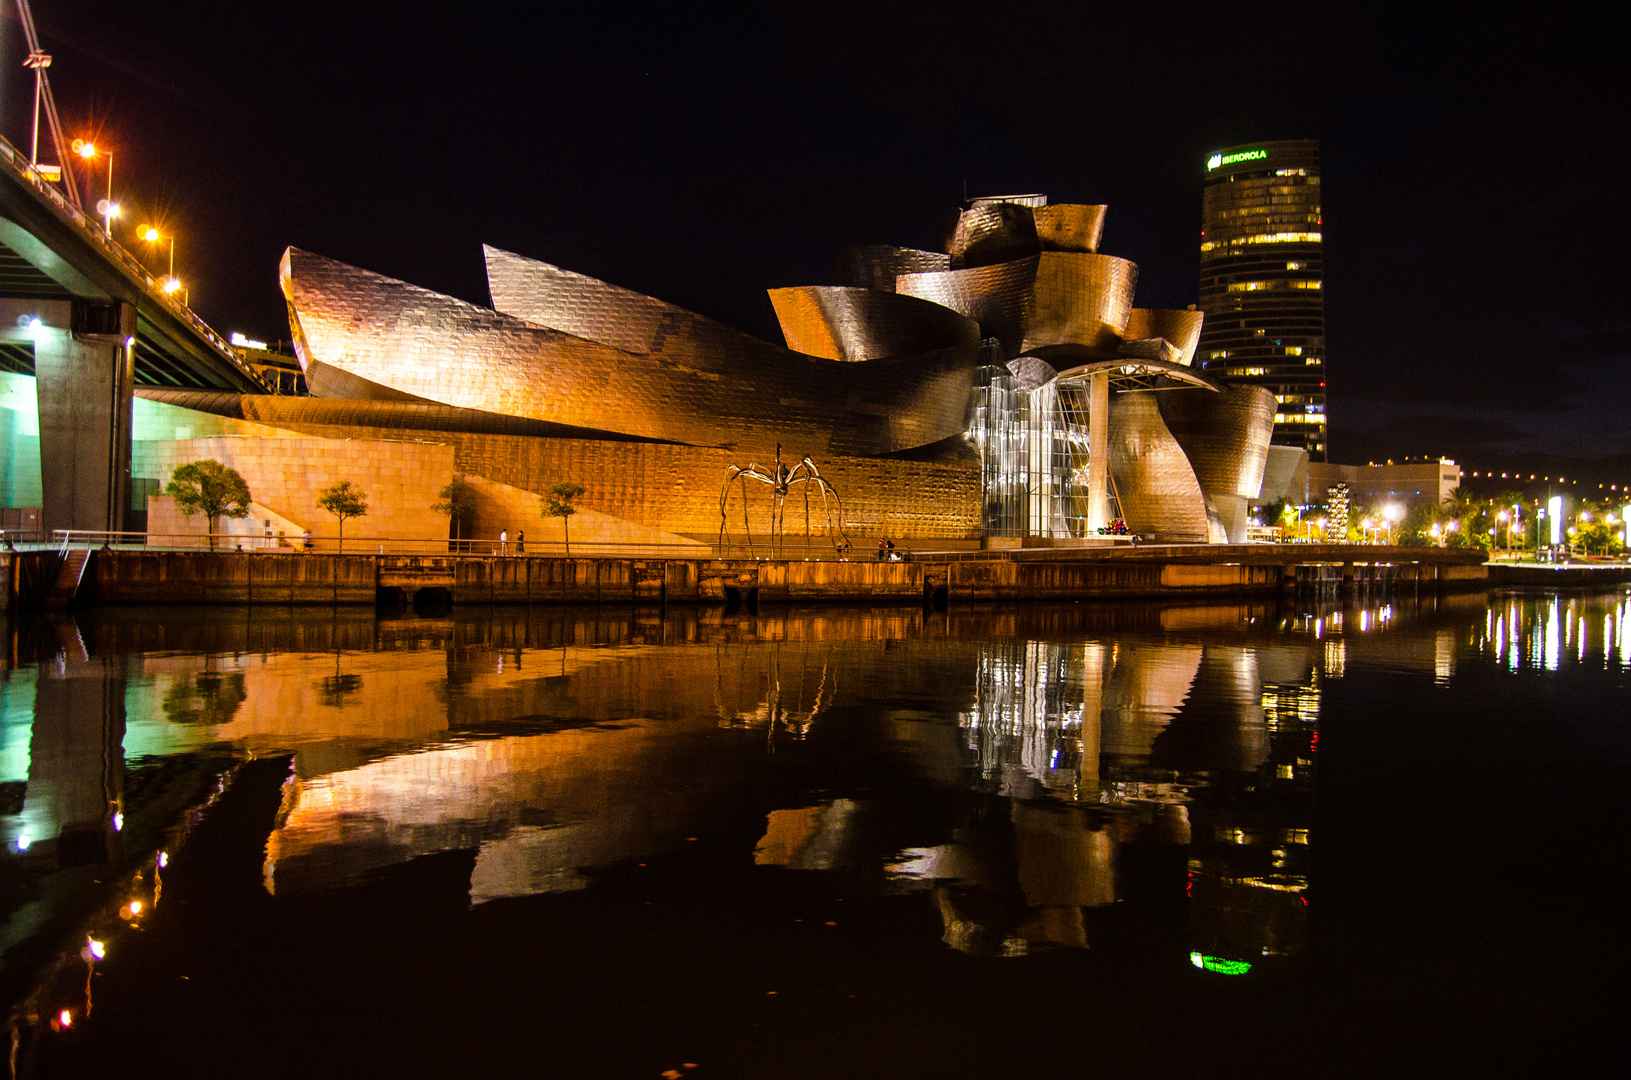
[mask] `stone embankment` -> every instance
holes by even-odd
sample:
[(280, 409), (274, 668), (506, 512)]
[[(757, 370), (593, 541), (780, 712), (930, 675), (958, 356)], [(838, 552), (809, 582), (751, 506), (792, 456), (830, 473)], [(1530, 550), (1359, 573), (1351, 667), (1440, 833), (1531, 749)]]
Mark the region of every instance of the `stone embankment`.
[(486, 556), (410, 556), (96, 550), (70, 586), (55, 552), (3, 553), (10, 606), (73, 602), (78, 605), (249, 604), (372, 604), (383, 598), (411, 599), (436, 589), (453, 603), (741, 604), (834, 602), (891, 603), (1201, 597), (1306, 592), (1337, 594), (1366, 590), (1472, 588), (1487, 584), (1489, 570), (1472, 552), (1336, 545), (1161, 547), (1001, 552), (915, 552), (908, 561)]
[(1631, 564), (1568, 564), (1560, 565), (1521, 563), (1491, 563), (1489, 567), (1489, 584), (1507, 587), (1570, 588), (1597, 586), (1631, 582)]

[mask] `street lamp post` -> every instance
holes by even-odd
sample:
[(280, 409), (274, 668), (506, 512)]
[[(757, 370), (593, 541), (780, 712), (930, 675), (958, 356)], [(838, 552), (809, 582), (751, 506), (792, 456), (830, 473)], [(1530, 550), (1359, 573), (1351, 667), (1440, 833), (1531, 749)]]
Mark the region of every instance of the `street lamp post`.
[(172, 276), (162, 282), (161, 291), (167, 295), (173, 296), (178, 292), (182, 293), (182, 301), (183, 305), (190, 308), (189, 293), (178, 279)]
[(97, 209), (105, 218), (105, 230), (111, 239), (111, 226), (112, 220), (120, 215), (121, 209), (113, 197), (112, 177), (113, 173), (113, 155), (111, 151), (103, 150), (99, 151), (93, 142), (76, 138), (70, 148), (83, 159), (88, 161), (100, 156), (105, 156), (107, 160), (107, 194), (105, 199), (99, 202)]
[(51, 65), (52, 59), (50, 55), (41, 51), (32, 51), (24, 62), (25, 66), (33, 70), (35, 75), (35, 82), (31, 152), (31, 165), (38, 166), (38, 148), (40, 108), (43, 92), (44, 70)]
[(155, 243), (162, 239), (168, 241), (168, 264), (167, 279), (174, 279), (174, 235), (162, 236), (156, 227), (148, 226), (141, 231), (141, 238), (149, 244)]
[(1397, 503), (1388, 505), (1384, 510), (1383, 516), (1387, 523), (1389, 544), (1395, 543), (1395, 530), (1404, 513), (1403, 508)]
[(168, 242), (168, 274), (160, 283), (161, 290), (164, 294), (172, 296), (179, 291), (182, 295), (182, 305), (190, 307), (190, 299), (188, 291), (174, 274), (174, 236), (161, 234), (156, 227), (150, 225), (142, 228), (139, 235), (146, 243), (153, 244), (162, 239)]

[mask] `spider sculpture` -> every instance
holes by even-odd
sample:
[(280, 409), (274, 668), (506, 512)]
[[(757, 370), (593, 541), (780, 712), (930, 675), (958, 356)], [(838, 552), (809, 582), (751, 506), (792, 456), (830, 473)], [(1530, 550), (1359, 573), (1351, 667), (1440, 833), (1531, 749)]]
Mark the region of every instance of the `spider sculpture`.
[(748, 490), (745, 482), (751, 480), (766, 484), (771, 490), (770, 546), (773, 559), (784, 546), (785, 500), (794, 485), (803, 485), (807, 549), (810, 541), (810, 494), (812, 485), (820, 493), (828, 540), (841, 552), (849, 546), (842, 527), (842, 505), (836, 490), (821, 476), (817, 467), (808, 454), (790, 468), (782, 462), (781, 446), (778, 442), (773, 468), (767, 469), (754, 461), (745, 466), (733, 465), (727, 468), (720, 499), (721, 523), (719, 537), (720, 550), (724, 550), (728, 535), (727, 506), (733, 483), (742, 482), (743, 520), (748, 547), (752, 552), (753, 542), (748, 513)]

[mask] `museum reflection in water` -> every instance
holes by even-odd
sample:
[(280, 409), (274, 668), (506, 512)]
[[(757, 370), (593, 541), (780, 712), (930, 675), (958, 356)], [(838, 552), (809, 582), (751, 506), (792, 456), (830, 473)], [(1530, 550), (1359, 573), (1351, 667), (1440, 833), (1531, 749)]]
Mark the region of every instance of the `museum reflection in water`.
[(162, 900), (163, 866), (188, 856), (187, 837), (245, 759), (291, 755), (274, 825), (250, 842), (264, 848), (263, 887), (274, 897), (346, 888), (424, 854), (474, 850), (470, 903), (594, 887), (597, 872), (627, 860), (681, 857), (698, 836), (758, 835), (739, 855), (766, 870), (843, 874), (855, 896), (894, 900), (916, 893), (939, 914), (945, 944), (975, 954), (1010, 957), (1046, 948), (1141, 949), (1227, 975), (1305, 950), (1320, 701), (1326, 685), (1364, 665), (1452, 681), (1461, 663), (1514, 671), (1631, 663), (1625, 595), (1578, 598), (1456, 598), (1282, 613), (1271, 607), (1038, 608), (962, 612), (832, 611), (749, 618), (564, 611), (488, 612), (441, 621), (339, 615), (327, 622), (221, 613), (194, 619), (104, 614), (89, 622), (13, 625), (0, 701), (0, 828), (8, 902), (1, 946), (12, 978), (62, 918), (85, 916), (70, 898), (93, 883), (127, 891), (137, 910)]

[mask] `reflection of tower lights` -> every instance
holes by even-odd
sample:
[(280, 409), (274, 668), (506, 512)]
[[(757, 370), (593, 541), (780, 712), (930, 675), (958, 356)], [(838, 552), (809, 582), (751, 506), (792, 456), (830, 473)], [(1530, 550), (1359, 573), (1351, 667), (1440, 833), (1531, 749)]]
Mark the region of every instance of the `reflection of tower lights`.
[(1345, 672), (1345, 642), (1341, 639), (1330, 639), (1324, 642), (1324, 673), (1327, 677), (1338, 678), (1343, 677)]

